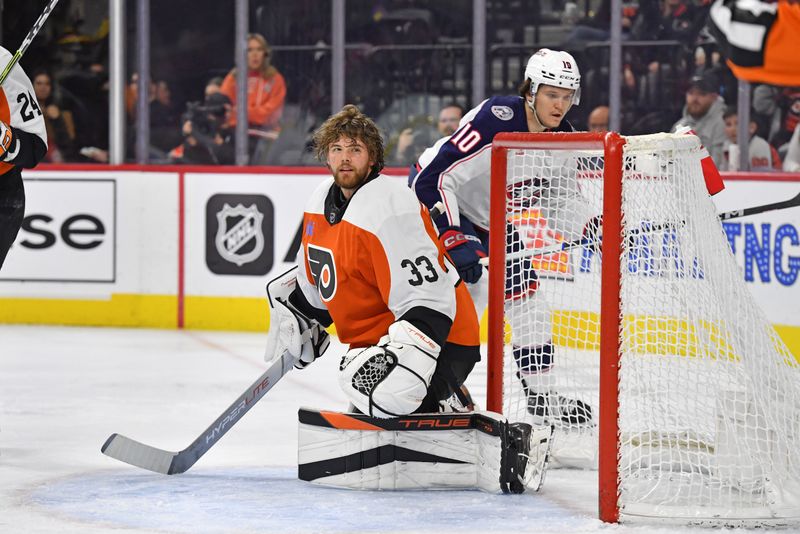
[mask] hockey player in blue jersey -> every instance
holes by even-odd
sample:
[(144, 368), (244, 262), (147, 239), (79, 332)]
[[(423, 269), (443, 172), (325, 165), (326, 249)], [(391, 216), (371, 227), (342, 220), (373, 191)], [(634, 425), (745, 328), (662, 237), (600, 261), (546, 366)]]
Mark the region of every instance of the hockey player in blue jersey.
[[(466, 114), (453, 134), (438, 141), (421, 155), (411, 174), (410, 185), (422, 203), (431, 208), (440, 201), (445, 208), (435, 221), (442, 241), (461, 277), (467, 283), (480, 318), (488, 300), (488, 285), (479, 260), (487, 255), (490, 202), (491, 144), (495, 135), (501, 132), (538, 132), (575, 130), (565, 117), (572, 105), (578, 105), (580, 98), (580, 73), (574, 58), (567, 52), (542, 49), (531, 56), (525, 70), (525, 79), (517, 96), (498, 96), (487, 99)], [(512, 348), (519, 376), (528, 399), (528, 410), (534, 417), (549, 421), (581, 425), (591, 423), (591, 407), (582, 400), (562, 397), (552, 390), (546, 377), (553, 364), (554, 353), (550, 308), (538, 289), (539, 281), (528, 257), (508, 262), (506, 270), (506, 305), (524, 306), (526, 321), (537, 321), (545, 327), (535, 329), (516, 327), (512, 318)], [(532, 177), (529, 198), (538, 198), (536, 203), (551, 227), (568, 240), (599, 232), (599, 219), (593, 216), (591, 208), (578, 192), (577, 183), (564, 183), (565, 179), (554, 172), (550, 177)], [(508, 225), (507, 252), (522, 250), (524, 246), (516, 230)]]

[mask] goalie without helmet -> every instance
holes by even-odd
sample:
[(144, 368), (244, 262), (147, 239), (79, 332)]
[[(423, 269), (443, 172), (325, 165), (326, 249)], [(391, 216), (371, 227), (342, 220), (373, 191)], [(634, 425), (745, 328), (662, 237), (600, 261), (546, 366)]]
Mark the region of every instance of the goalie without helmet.
[[(267, 287), (272, 322), (268, 337), (266, 359), (271, 360), (287, 352), (295, 358), (295, 367), (305, 367), (323, 354), (328, 344), (325, 328), (334, 323), (340, 341), (350, 345), (339, 366), (339, 383), (355, 411), (377, 421), (417, 413), (434, 413), (468, 401), (460, 391), (464, 381), (480, 357), (478, 320), (469, 293), (446, 257), (426, 208), (400, 180), (380, 174), (383, 164), (383, 143), (375, 123), (350, 104), (328, 119), (313, 136), (318, 156), (330, 170), (333, 178), (320, 184), (307, 203), (303, 220), (302, 247), (298, 255), (298, 266), (271, 281)], [(527, 444), (531, 440), (528, 426), (526, 434)], [(302, 464), (304, 442), (300, 440)], [(350, 486), (337, 479), (336, 485)]]

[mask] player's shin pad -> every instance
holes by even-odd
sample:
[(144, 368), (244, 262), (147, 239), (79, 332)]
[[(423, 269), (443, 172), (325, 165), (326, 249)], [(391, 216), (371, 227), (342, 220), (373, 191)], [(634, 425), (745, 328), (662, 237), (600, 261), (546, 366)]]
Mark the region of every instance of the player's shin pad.
[(552, 427), (533, 428), (525, 423), (509, 423), (499, 414), (484, 412), (412, 415), (396, 418), (377, 418), (361, 415), (302, 409), (299, 413), (298, 478), (317, 484), (344, 488), (384, 490), (435, 489), (480, 489), (487, 492), (522, 493), (526, 488), (536, 491), (540, 488), (548, 460)]

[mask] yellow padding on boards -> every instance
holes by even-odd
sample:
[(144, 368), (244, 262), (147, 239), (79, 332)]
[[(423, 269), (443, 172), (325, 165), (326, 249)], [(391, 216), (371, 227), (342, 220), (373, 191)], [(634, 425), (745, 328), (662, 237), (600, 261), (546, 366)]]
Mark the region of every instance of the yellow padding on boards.
[[(639, 317), (625, 317), (623, 323), (623, 341), (629, 349), (641, 354), (664, 354), (719, 359), (737, 359), (734, 349), (727, 341), (727, 334), (720, 325), (709, 322), (702, 322), (695, 324), (673, 317), (641, 316)], [(553, 339), (555, 345), (582, 350), (599, 350), (599, 314), (590, 312), (557, 311), (553, 313)], [(780, 325), (774, 325), (776, 333), (794, 356), (794, 362), (786, 362), (793, 365), (800, 362), (800, 327)], [(510, 341), (507, 331), (506, 342)]]
[(269, 327), (267, 298), (226, 297), (187, 296), (184, 302), (184, 320), (185, 328), (192, 329), (251, 331), (266, 332)]
[[(113, 294), (109, 299), (97, 300), (14, 298), (0, 298), (0, 323), (17, 324), (53, 324), (77, 326), (117, 326), (163, 328), (177, 328), (177, 297), (168, 295)], [(632, 343), (637, 352), (656, 354), (674, 354), (675, 347), (690, 347), (682, 349), (683, 356), (736, 357), (718, 326), (704, 323), (701, 328), (689, 328), (687, 324), (674, 318), (662, 317), (640, 317), (629, 320), (631, 328), (628, 343)], [(185, 328), (198, 329), (266, 332), (269, 327), (269, 313), (266, 298), (189, 296), (185, 298), (184, 317)], [(599, 314), (588, 312), (555, 311), (553, 315), (553, 337), (555, 345), (584, 350), (599, 350)], [(774, 325), (775, 330), (795, 357), (796, 362), (800, 363), (800, 326)], [(485, 314), (481, 321), (481, 340), (485, 343), (487, 339), (487, 318)], [(510, 332), (506, 330), (506, 342), (510, 343)], [(335, 328), (328, 331), (335, 335)]]
[[(222, 330), (268, 332), (270, 323), (269, 318), (269, 309), (266, 298), (189, 296), (185, 298), (184, 318), (185, 328), (190, 329)], [(332, 326), (326, 330), (332, 335), (336, 335), (335, 328)]]
[(110, 298), (97, 300), (14, 298), (0, 298), (0, 323), (21, 324), (51, 324), (75, 326), (111, 326), (165, 328), (175, 328), (177, 324), (177, 298), (173, 295), (154, 295), (114, 294)]

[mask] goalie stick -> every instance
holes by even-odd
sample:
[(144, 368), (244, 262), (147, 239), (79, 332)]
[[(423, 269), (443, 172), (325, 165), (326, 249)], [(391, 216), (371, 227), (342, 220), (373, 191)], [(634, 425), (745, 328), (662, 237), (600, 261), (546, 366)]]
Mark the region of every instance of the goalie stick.
[(111, 435), (100, 449), (103, 454), (129, 464), (159, 473), (169, 475), (183, 473), (193, 466), (221, 437), (293, 367), (293, 358), (285, 352), (282, 356), (273, 361), (265, 372), (199, 436), (186, 448), (178, 452), (172, 452), (150, 446), (116, 433)]
[(59, 0), (51, 0), (45, 7), (43, 11), (32, 27), (29, 31), (19, 48), (14, 54), (11, 59), (0, 74), (0, 86), (4, 83), (13, 68), (18, 62), (27, 49), (50, 14)]
[[(788, 200), (719, 213), (718, 217), (721, 222), (737, 218), (800, 206), (800, 193), (794, 197)], [(595, 239), (587, 236), (576, 240), (556, 244), (551, 246), (534, 249), (527, 249), (512, 253), (506, 255), (506, 262), (524, 257), (532, 257), (553, 254), (579, 247), (587, 246), (594, 243)], [(655, 224), (645, 228), (631, 230), (628, 234), (628, 238), (642, 233), (658, 231), (676, 227), (674, 223), (665, 224)], [(488, 266), (489, 257), (479, 259), (481, 265)]]

